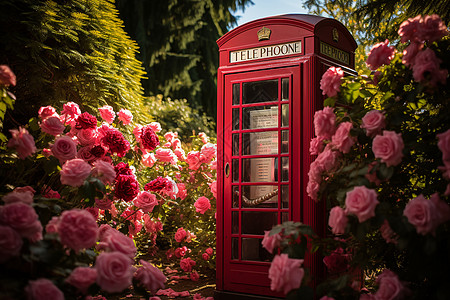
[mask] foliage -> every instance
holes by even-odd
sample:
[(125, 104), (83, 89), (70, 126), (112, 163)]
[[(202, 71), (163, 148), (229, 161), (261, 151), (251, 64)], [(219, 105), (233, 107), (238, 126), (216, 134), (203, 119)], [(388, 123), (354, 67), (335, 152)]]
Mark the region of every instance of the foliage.
[(124, 22), (125, 29), (138, 44), (140, 49), (139, 58), (143, 63), (149, 78), (141, 80), (146, 94), (155, 96), (159, 94), (176, 99), (188, 98), (190, 105), (216, 119), (215, 101), (216, 97), (216, 84), (217, 70), (219, 61), (216, 40), (226, 33), (230, 26), (235, 25), (236, 20), (232, 13), (238, 9), (244, 9), (247, 5), (252, 4), (252, 0), (223, 0), (219, 1), (203, 0), (192, 0), (184, 1), (174, 0), (166, 1), (117, 0), (116, 5)]
[(90, 1), (82, 0), (60, 1), (8, 0), (0, 2), (0, 61), (4, 64), (8, 64), (17, 76), (18, 85), (10, 89), (20, 101), (21, 105), (16, 106), (14, 112), (10, 111), (5, 118), (5, 127), (9, 129), (25, 123), (38, 112), (39, 107), (49, 105), (59, 106), (68, 101), (78, 103), (84, 111), (93, 112), (97, 108), (106, 104), (113, 106), (116, 111), (125, 106), (133, 112), (143, 112), (136, 118), (141, 118), (144, 123), (148, 121), (143, 104), (143, 92), (140, 81), (144, 74), (141, 64), (135, 57), (138, 47), (126, 34), (113, 2), (109, 0), (98, 0)]
[[(401, 39), (408, 44), (407, 51), (418, 46), (418, 52), (397, 53), (391, 57), (393, 47), (382, 45), (383, 51), (377, 52), (374, 47), (369, 56), (370, 61), (385, 61), (371, 76), (361, 75), (344, 78), (336, 96), (325, 99), (323, 110), (316, 112), (314, 123), (317, 137), (311, 141), (311, 151), (319, 155), (311, 165), (309, 173), (308, 193), (315, 201), (326, 201), (329, 217), (328, 223), (333, 235), (319, 239), (313, 234), (311, 250), (323, 252), (328, 278), (316, 287), (316, 296), (330, 299), (448, 299), (450, 295), (447, 286), (450, 274), (447, 267), (450, 263), (450, 200), (449, 152), (450, 122), (448, 78), (450, 41), (446, 28), (437, 16), (411, 19), (401, 25)], [(301, 228), (301, 224), (284, 224), (273, 228), (263, 241), (263, 245), (275, 244), (280, 251), (288, 253), (296, 246), (292, 258), (303, 258), (306, 245), (304, 235), (310, 235), (295, 227)], [(303, 294), (307, 281), (303, 281), (302, 288), (293, 291), (288, 295), (288, 299), (309, 299)], [(428, 21), (433, 20), (436, 26), (424, 34)], [(327, 71), (322, 79), (322, 85), (332, 73)], [(416, 30), (407, 32), (405, 27), (412, 24)], [(291, 242), (296, 235), (302, 237), (302, 241)], [(287, 236), (283, 232), (289, 228), (295, 231)], [(423, 55), (429, 55), (427, 61), (422, 60)]]

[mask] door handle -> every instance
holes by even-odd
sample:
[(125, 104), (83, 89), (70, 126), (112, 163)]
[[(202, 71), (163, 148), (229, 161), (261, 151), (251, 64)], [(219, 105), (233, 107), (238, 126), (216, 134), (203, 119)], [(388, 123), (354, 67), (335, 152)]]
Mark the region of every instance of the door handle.
[(230, 173), (230, 166), (228, 162), (227, 162), (224, 169), (225, 175), (227, 177), (229, 177)]

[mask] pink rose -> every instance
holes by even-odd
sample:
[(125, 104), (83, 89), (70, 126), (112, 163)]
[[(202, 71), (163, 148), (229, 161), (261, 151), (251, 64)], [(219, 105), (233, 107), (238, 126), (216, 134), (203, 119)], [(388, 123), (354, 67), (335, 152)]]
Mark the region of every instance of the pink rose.
[(134, 259), (137, 250), (133, 240), (129, 237), (116, 230), (112, 228), (105, 233), (101, 241), (103, 243), (105, 243), (106, 249), (111, 252), (115, 251), (120, 252), (124, 254), (131, 259)]
[(318, 201), (318, 194), (320, 187), (320, 182), (319, 182), (313, 178), (310, 177), (307, 186), (307, 193), (309, 197), (315, 201)]
[(174, 153), (177, 157), (179, 160), (184, 161), (186, 159), (186, 155), (184, 150), (181, 148), (176, 148), (175, 150), (174, 148)]
[(213, 256), (214, 250), (210, 247), (206, 249), (205, 252), (211, 256), (212, 254)]
[(97, 177), (103, 184), (112, 183), (113, 183), (114, 180), (116, 176), (116, 173), (113, 165), (112, 164), (105, 161), (99, 160), (98, 160), (93, 163), (92, 174), (92, 176)]
[(372, 145), (372, 149), (374, 154), (376, 158), (380, 158), (382, 162), (386, 163), (387, 166), (394, 166), (398, 165), (402, 161), (404, 144), (401, 135), (393, 131), (388, 131), (384, 130), (382, 135), (377, 135), (373, 140)]
[(443, 161), (450, 161), (450, 129), (445, 132), (438, 134), (437, 133), (438, 143), (438, 147), (442, 153), (442, 157)]
[(20, 202), (31, 205), (33, 202), (34, 193), (30, 191), (26, 190), (19, 190), (15, 189), (15, 190), (9, 193), (2, 197), (2, 200), (7, 204), (16, 202)]
[(32, 155), (36, 150), (35, 142), (33, 137), (25, 128), (19, 127), (19, 130), (15, 129), (9, 130), (12, 135), (11, 139), (9, 140), (7, 145), (9, 148), (13, 148), (17, 151), (19, 158), (23, 160), (27, 157)]
[(9, 66), (5, 65), (0, 65), (0, 84), (3, 85), (7, 85), (5, 86), (11, 85), (15, 86), (16, 84), (16, 77), (14, 73), (12, 71)]
[(346, 193), (345, 206), (346, 204), (345, 214), (353, 214), (357, 216), (360, 223), (361, 223), (369, 219), (375, 215), (375, 207), (380, 203), (377, 199), (377, 194), (375, 190), (369, 189), (364, 186), (357, 186), (352, 190)]
[(210, 257), (208, 253), (203, 253), (202, 255), (202, 259), (206, 261), (209, 260)]
[(395, 48), (392, 46), (388, 47), (389, 41), (390, 40), (386, 39), (385, 42), (381, 42), (374, 45), (368, 54), (368, 59), (367, 57), (366, 63), (369, 68), (374, 71), (376, 70), (383, 65), (388, 65), (393, 58), (395, 53)]
[(45, 227), (46, 234), (47, 233), (57, 233), (58, 231), (59, 222), (60, 218), (56, 216), (53, 216), (51, 220), (49, 221)]
[(333, 67), (335, 66), (328, 68), (328, 70), (324, 73), (320, 82), (320, 88), (323, 92), (322, 93), (323, 95), (327, 95), (328, 97), (332, 97), (336, 96), (339, 91), (340, 91), (341, 79), (344, 75), (343, 70), (339, 67)]
[(60, 172), (60, 179), (62, 184), (69, 185), (73, 187), (79, 187), (83, 184), (85, 179), (90, 175), (91, 169), (91, 165), (82, 159), (76, 158), (66, 161), (62, 167), (62, 169)]
[(350, 131), (353, 127), (352, 123), (350, 122), (344, 122), (340, 124), (339, 125), (335, 133), (332, 137), (332, 144), (343, 153), (348, 153), (355, 142), (356, 138), (350, 135)]
[(436, 213), (434, 217), (436, 220), (437, 225), (439, 225), (446, 222), (450, 220), (450, 207), (445, 201), (441, 200), (438, 193), (435, 193), (431, 195), (430, 200), (435, 205), (436, 209)]
[(190, 272), (192, 271), (192, 267), (196, 265), (196, 262), (194, 261), (190, 258), (180, 259), (180, 266), (182, 270), (186, 272)]
[(190, 275), (190, 279), (195, 282), (199, 280), (200, 277), (197, 271), (192, 271)]
[(63, 292), (54, 285), (52, 281), (47, 279), (41, 278), (33, 281), (29, 281), (28, 285), (24, 288), (28, 299), (37, 300), (64, 300), (64, 296)]
[(318, 111), (315, 112), (314, 119), (314, 124), (315, 132), (316, 136), (321, 137), (324, 139), (330, 139), (331, 137), (334, 133), (336, 129), (335, 125), (336, 121), (336, 117), (334, 113), (334, 109), (330, 107), (326, 107), (322, 110)]
[(366, 131), (366, 135), (369, 136), (374, 136), (382, 132), (380, 131), (385, 128), (386, 124), (385, 123), (385, 117), (382, 112), (381, 112), (377, 110), (372, 110), (368, 112), (367, 112), (363, 118), (362, 119), (362, 123), (361, 128), (364, 128)]
[(39, 221), (38, 216), (34, 208), (27, 204), (20, 202), (15, 202), (1, 207), (0, 212), (0, 223), (9, 226), (19, 233), (23, 237), (31, 239), (40, 231), (42, 231), (42, 226)]
[(415, 64), (415, 59), (418, 52), (423, 49), (423, 44), (415, 42), (413, 42), (407, 47), (403, 50), (402, 63), (409, 67), (410, 67)]
[(421, 26), (422, 18), (420, 15), (417, 16), (413, 18), (410, 18), (402, 23), (399, 28), (398, 33), (401, 38), (400, 42), (405, 43), (409, 41), (414, 42), (420, 42), (419, 37), (417, 33), (418, 32), (418, 28)]
[(157, 160), (154, 154), (155, 153), (147, 153), (143, 155), (141, 161), (144, 166), (148, 167), (152, 167)]
[(76, 158), (82, 159), (87, 162), (90, 162), (96, 159), (96, 156), (93, 155), (91, 151), (91, 146), (86, 146), (78, 149), (76, 156)]
[(118, 117), (121, 122), (122, 120), (123, 125), (127, 125), (130, 124), (133, 118), (131, 111), (122, 108), (118, 113)]
[(202, 196), (198, 198), (194, 204), (195, 209), (196, 207), (196, 212), (203, 214), (212, 207), (211, 206), (209, 199), (203, 196)]
[(394, 231), (393, 231), (389, 225), (389, 222), (385, 219), (383, 223), (380, 228), (380, 232), (383, 238), (386, 242), (386, 243), (390, 243), (397, 244), (397, 236)]
[(201, 154), (204, 155), (206, 161), (210, 161), (211, 160), (216, 156), (217, 152), (217, 144), (207, 143), (203, 145), (201, 149)]
[(185, 246), (181, 247), (178, 248), (174, 250), (176, 251), (174, 253), (177, 258), (180, 258), (185, 256), (188, 250), (189, 249)]
[(176, 241), (180, 243), (185, 237), (186, 239), (187, 233), (183, 228), (184, 227), (181, 227), (177, 229), (177, 232), (176, 232), (174, 237)]
[(145, 213), (150, 213), (157, 204), (158, 206), (158, 200), (157, 200), (155, 195), (149, 192), (145, 191), (141, 191), (138, 195), (134, 201), (134, 205), (139, 208)]
[(115, 118), (115, 113), (113, 107), (108, 105), (102, 106), (104, 107), (99, 108), (100, 115), (103, 120), (109, 124), (113, 123), (113, 122)]
[(383, 300), (391, 300), (398, 299), (402, 298), (404, 293), (405, 289), (403, 285), (400, 281), (397, 275), (393, 272), (387, 269), (385, 269), (382, 274), (379, 275), (376, 280), (379, 286), (378, 290), (375, 294), (376, 299)]
[(66, 125), (67, 124), (75, 125), (75, 121), (77, 117), (81, 114), (81, 111), (78, 105), (79, 104), (77, 104), (73, 102), (67, 102), (67, 103), (63, 105), (63, 109), (61, 113), (63, 115), (64, 115)]
[(95, 268), (85, 267), (78, 267), (74, 269), (70, 275), (65, 281), (66, 282), (75, 287), (79, 290), (84, 294), (86, 294), (89, 287), (96, 282), (97, 276), (97, 271)]
[(445, 84), (447, 79), (448, 71), (440, 69), (440, 65), (442, 61), (436, 57), (435, 52), (429, 48), (418, 52), (414, 60), (413, 69), (413, 76), (415, 81), (420, 82), (428, 82), (432, 86), (436, 86), (438, 83)]
[(264, 237), (261, 243), (264, 248), (270, 253), (273, 254), (274, 249), (278, 248), (282, 239), (280, 235), (278, 234), (276, 234), (270, 235), (270, 231), (264, 231)]
[(134, 269), (132, 266), (132, 260), (126, 255), (120, 252), (104, 252), (99, 254), (96, 260), (95, 267), (97, 270), (97, 283), (100, 287), (103, 290), (110, 293), (117, 293), (122, 291), (127, 288), (131, 285), (134, 271)]
[(173, 142), (171, 141), (178, 136), (178, 134), (173, 132), (166, 132), (168, 133), (164, 134), (164, 138), (169, 142)]
[(96, 142), (98, 137), (98, 133), (96, 129), (90, 128), (86, 128), (88, 129), (82, 129), (77, 132), (77, 136), (78, 140), (81, 145), (94, 145)]
[(271, 264), (268, 272), (268, 276), (271, 281), (271, 290), (279, 292), (283, 292), (285, 294), (289, 293), (291, 290), (299, 288), (303, 279), (304, 274), (304, 270), (301, 266), (305, 260), (301, 259), (292, 259), (288, 257), (288, 254), (283, 253), (283, 254), (275, 256)]
[(208, 143), (208, 135), (207, 137), (206, 133), (202, 132), (201, 131), (198, 135), (200, 139), (201, 139), (204, 144)]
[(336, 206), (330, 210), (330, 214), (328, 222), (328, 224), (331, 228), (333, 234), (344, 234), (348, 221), (348, 219), (343, 208)]
[(177, 183), (178, 190), (177, 197), (178, 197), (182, 200), (184, 200), (186, 198), (187, 194), (187, 190), (184, 183)]
[(75, 209), (64, 211), (61, 215), (57, 229), (62, 244), (72, 249), (77, 252), (82, 249), (86, 249), (94, 246), (97, 240), (98, 232), (98, 228), (96, 220), (92, 214), (85, 210)]
[(158, 148), (155, 152), (155, 158), (159, 160), (164, 162), (168, 162), (172, 164), (172, 165), (176, 165), (178, 161), (178, 159), (171, 149)]
[(44, 119), (40, 125), (41, 130), (44, 132), (53, 136), (55, 136), (59, 135), (63, 133), (65, 129), (64, 125), (59, 118), (60, 117), (51, 116), (45, 119)]
[[(314, 163), (316, 168), (321, 172), (325, 171), (328, 172), (332, 170), (336, 167), (339, 162), (338, 160), (341, 154), (337, 151), (333, 151), (328, 147), (322, 152), (321, 152), (313, 163)], [(311, 168), (313, 167), (311, 163)]]
[(186, 159), (186, 161), (189, 165), (189, 169), (194, 170), (196, 170), (200, 167), (202, 163), (206, 161), (206, 158), (202, 155), (201, 155), (199, 151), (190, 151), (187, 156)]
[(46, 106), (44, 107), (40, 107), (38, 114), (40, 119), (43, 120), (49, 117), (59, 117), (58, 113), (57, 113), (55, 108), (51, 106)]
[(336, 300), (334, 298), (326, 296), (324, 296), (319, 299), (321, 300)]
[(217, 198), (217, 181), (213, 181), (209, 186), (214, 198)]
[(427, 41), (431, 42), (439, 40), (443, 37), (447, 35), (447, 28), (440, 17), (436, 14), (429, 16), (424, 16), (422, 20), (421, 26), (418, 26), (417, 33), (421, 41)]
[(310, 140), (310, 146), (309, 150), (311, 155), (317, 155), (323, 151), (325, 147), (325, 144), (323, 143), (324, 139), (323, 137), (316, 137)]
[(8, 226), (0, 225), (0, 263), (6, 262), (11, 257), (19, 256), (23, 243), (22, 238), (19, 233), (12, 228)]
[(161, 126), (159, 122), (151, 122), (149, 125), (152, 130), (157, 133), (158, 131), (159, 133), (162, 129)]
[(100, 208), (98, 209), (106, 210), (111, 209), (111, 206), (113, 202), (109, 197), (106, 196), (101, 199), (96, 198), (95, 201), (95, 207)]
[(57, 138), (51, 148), (52, 153), (54, 156), (60, 160), (61, 164), (67, 161), (72, 159), (76, 157), (77, 152), (77, 148), (75, 142), (68, 136), (62, 136)]
[(142, 267), (138, 268), (134, 276), (141, 286), (142, 286), (147, 290), (151, 291), (153, 293), (165, 287), (166, 278), (162, 271), (157, 268), (150, 263), (143, 260), (140, 260)]
[(373, 162), (368, 165), (368, 170), (366, 174), (365, 173), (365, 178), (366, 178), (370, 181), (368, 182), (374, 183), (378, 186), (381, 182), (377, 175), (377, 172), (373, 170), (373, 169), (377, 163), (378, 162)]
[(434, 232), (438, 224), (436, 216), (439, 215), (435, 204), (433, 201), (426, 199), (422, 194), (407, 203), (403, 212), (403, 215), (407, 217), (409, 223), (413, 225), (416, 229), (418, 234), (424, 235)]

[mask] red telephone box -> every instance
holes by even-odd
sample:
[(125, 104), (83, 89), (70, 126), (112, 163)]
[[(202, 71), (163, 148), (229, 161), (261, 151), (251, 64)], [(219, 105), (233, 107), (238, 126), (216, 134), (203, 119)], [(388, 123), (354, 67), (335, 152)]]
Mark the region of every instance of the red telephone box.
[[(313, 118), (315, 111), (322, 108), (323, 98), (320, 88), (321, 75), (331, 66), (340, 66), (345, 72), (353, 73), (356, 44), (348, 30), (336, 20), (310, 15), (291, 14), (260, 19), (247, 23), (230, 31), (217, 41), (220, 53), (220, 66), (218, 72), (218, 124), (217, 263), (216, 299), (268, 299), (285, 296), (271, 291), (268, 272), (273, 256), (260, 245), (265, 231), (275, 225), (289, 220), (298, 221), (311, 226), (319, 234), (325, 234), (326, 222), (324, 203), (316, 203), (307, 196), (306, 190), (309, 166), (314, 158), (309, 153), (309, 143), (313, 136)], [(306, 259), (305, 264), (315, 276), (323, 276), (323, 264), (319, 256)]]

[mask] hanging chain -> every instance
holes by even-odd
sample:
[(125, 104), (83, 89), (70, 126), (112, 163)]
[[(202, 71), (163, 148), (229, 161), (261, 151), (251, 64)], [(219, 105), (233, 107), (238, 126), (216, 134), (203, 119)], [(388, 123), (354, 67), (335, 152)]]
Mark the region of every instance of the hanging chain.
[[(257, 205), (262, 203), (277, 195), (278, 193), (278, 189), (268, 193), (267, 194), (257, 198), (253, 199), (249, 199), (246, 197), (242, 195), (242, 199), (245, 205), (250, 206), (257, 206)], [(239, 195), (239, 192), (238, 191), (234, 192), (238, 195)]]

